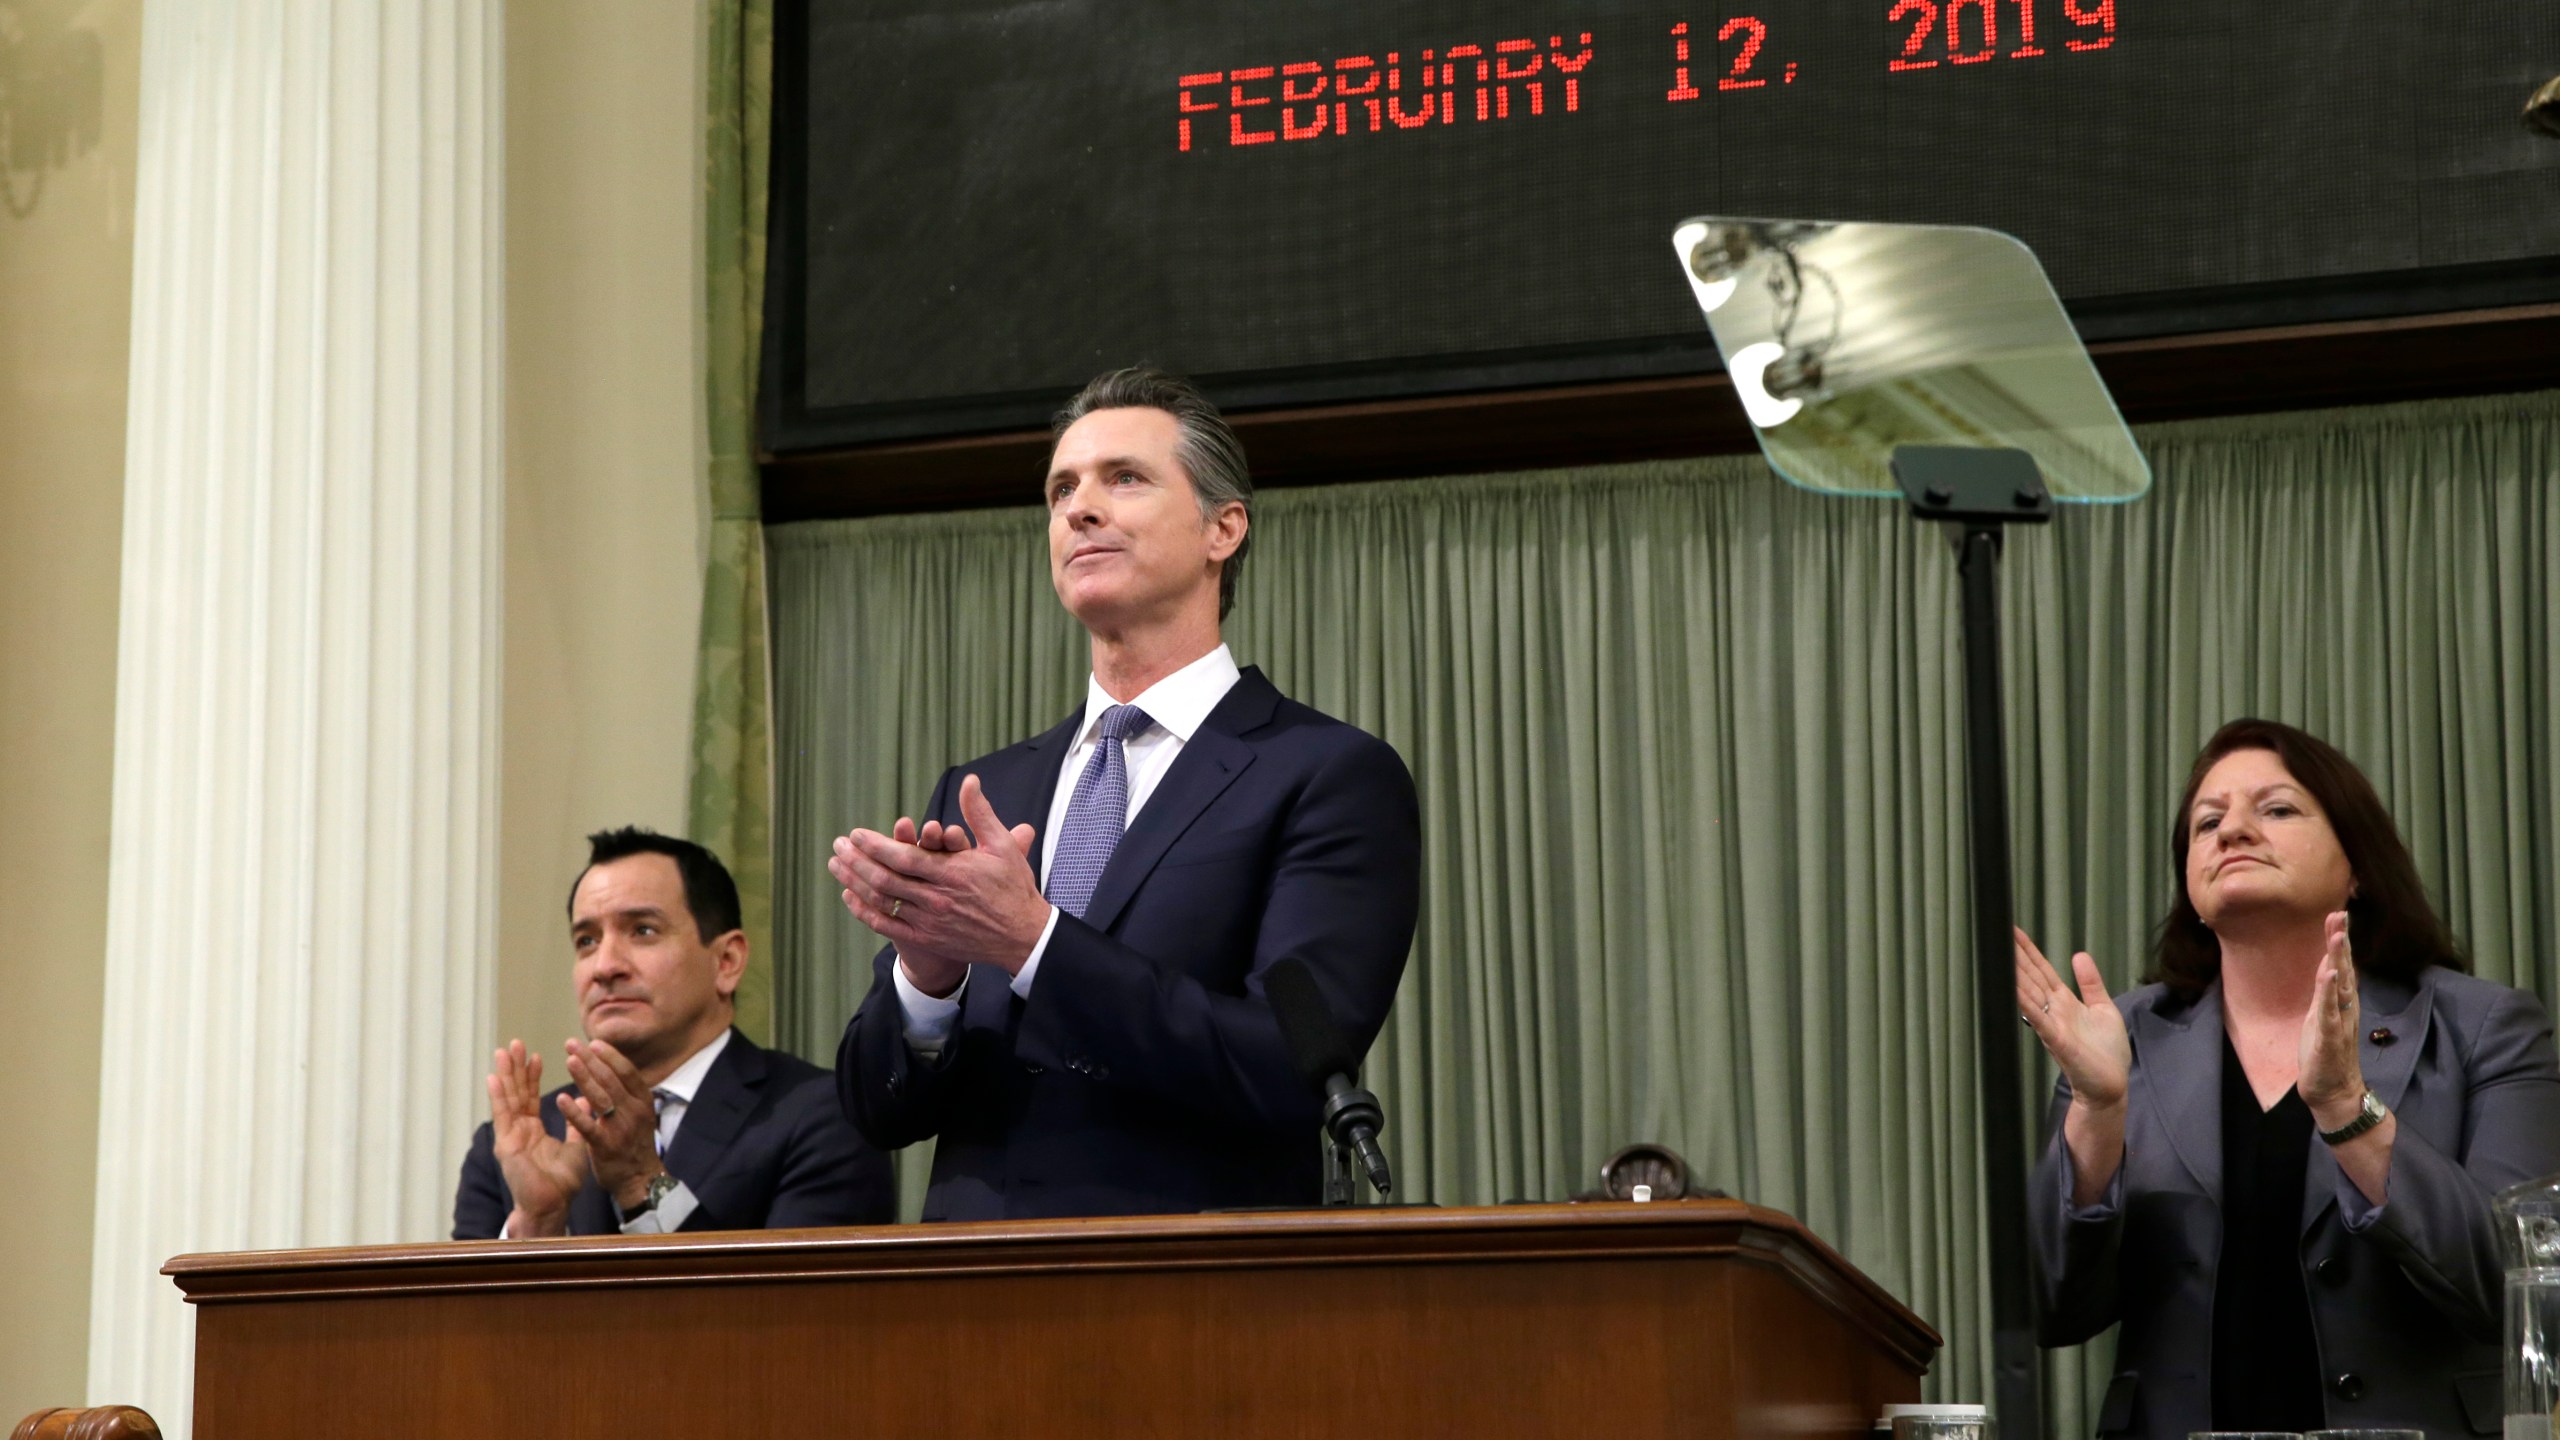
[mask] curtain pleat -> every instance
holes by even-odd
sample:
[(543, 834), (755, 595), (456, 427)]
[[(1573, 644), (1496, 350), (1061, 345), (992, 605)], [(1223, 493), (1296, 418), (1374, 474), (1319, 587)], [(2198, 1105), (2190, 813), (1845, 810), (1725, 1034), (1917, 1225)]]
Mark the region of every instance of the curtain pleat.
[[(1948, 1336), (1929, 1393), (1977, 1400), (1991, 1394), (1967, 891), (1960, 630), (1953, 550), (1894, 503), (1823, 498), (1786, 487), (1756, 459), (1723, 458), (1573, 471), (1267, 492), (1228, 639), (1289, 694), (1388, 738), (1412, 766), (1424, 806), (1425, 896), (1412, 966), (1368, 1071), (1390, 1113), (1389, 1141), (1412, 1197), (1475, 1204), (1585, 1190), (1610, 1151), (1640, 1138), (1674, 1146), (1703, 1182), (1798, 1216)], [(2553, 816), (2560, 811), (2560, 397), (2541, 395), (2159, 426), (2141, 432), (2159, 484), (2136, 504), (2078, 508), (2009, 537), (2000, 575), (2017, 914), (2053, 954), (2088, 948), (2117, 988), (2135, 983), (2169, 890), (2168, 815), (2196, 746), (2225, 719), (2254, 713), (2296, 722), (2342, 745), (2373, 777), (2479, 972), (2560, 1003)], [(1045, 728), (1079, 701), (1083, 639), (1049, 594), (1040, 515), (1017, 510), (788, 525), (770, 530), (777, 674), (779, 1035), (802, 1054), (829, 1059), (879, 943), (849, 920), (821, 866), (831, 836), (921, 807), (942, 767)], [(2052, 1356), (2053, 1433), (2087, 1433), (2111, 1340)], [(2039, 1117), (2053, 1074), (2022, 1029), (2031, 1104)], [(904, 1166), (911, 1214), (923, 1167)]]
[(738, 885), (751, 959), (736, 996), (738, 1027), (758, 1042), (770, 1041), (776, 1027), (773, 948), (774, 853), (767, 594), (760, 484), (752, 440), (763, 287), (772, 56), (771, 0), (709, 0), (704, 9), (704, 386), (710, 519), (688, 760), (687, 835), (723, 857)]

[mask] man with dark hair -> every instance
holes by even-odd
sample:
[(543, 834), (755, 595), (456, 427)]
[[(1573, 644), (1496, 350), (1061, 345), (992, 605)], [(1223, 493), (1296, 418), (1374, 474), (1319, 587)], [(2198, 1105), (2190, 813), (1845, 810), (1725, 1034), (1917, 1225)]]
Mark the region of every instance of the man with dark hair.
[(1416, 929), (1420, 869), (1419, 808), (1406, 766), (1385, 742), (1287, 699), (1256, 669), (1239, 669), (1219, 634), (1249, 537), (1251, 488), (1240, 446), (1214, 407), (1182, 379), (1147, 369), (1102, 375), (1059, 414), (1045, 491), (1053, 588), (1089, 635), (1092, 671), (1083, 709), (1043, 735), (945, 773), (922, 823), (843, 836), (830, 863), (852, 915), (890, 940), (838, 1054), (838, 1086), (854, 1123), (883, 1148), (939, 1137), (924, 1217), (951, 1220), (1153, 1212), (1314, 1203), (1320, 1198), (1319, 1093), (1295, 1067), (1263, 984), (1278, 965), (1300, 966), (1352, 1044), (1364, 1051), (1384, 1023)]
[(889, 1167), (845, 1122), (824, 1069), (757, 1046), (733, 1029), (734, 993), (749, 958), (736, 883), (715, 855), (690, 841), (629, 827), (590, 835), (591, 853), (569, 896), (568, 912), (585, 1041), (565, 1041), (571, 1085), (540, 1093), (541, 1059), (518, 1040), (497, 1052), (488, 1082), (492, 1121), (479, 1128), (464, 1162), (455, 1213), (454, 1239), (804, 1227), (887, 1222), (895, 1207)]

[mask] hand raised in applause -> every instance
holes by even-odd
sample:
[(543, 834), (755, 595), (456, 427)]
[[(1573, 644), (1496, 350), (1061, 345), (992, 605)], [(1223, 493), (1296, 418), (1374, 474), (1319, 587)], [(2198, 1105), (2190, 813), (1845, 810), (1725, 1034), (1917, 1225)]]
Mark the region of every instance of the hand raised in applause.
[(583, 1137), (597, 1182), (627, 1212), (646, 1200), (649, 1180), (665, 1169), (656, 1149), (657, 1115), (652, 1088), (633, 1064), (608, 1042), (567, 1040), (567, 1066), (578, 1092), (561, 1097), (560, 1107), (573, 1132)]
[(2116, 1109), (2123, 1105), (2129, 1085), (2131, 1046), (2122, 1015), (2111, 1000), (2094, 959), (2083, 951), (2072, 956), (2078, 992), (2063, 983), (2056, 971), (2022, 927), (2013, 930), (2017, 1001), (2021, 1014), (2069, 1080), (2075, 1108)]
[(540, 1117), (542, 1059), (517, 1041), (495, 1052), (492, 1072), (487, 1078), (495, 1156), (515, 1206), (504, 1232), (513, 1239), (566, 1235), (570, 1201), (586, 1181), (590, 1170), (585, 1140), (573, 1129), (563, 1139), (550, 1136)]
[(2366, 1086), (2361, 1072), (2359, 1042), (2359, 992), (2346, 911), (2337, 911), (2326, 916), (2325, 951), (2315, 975), (2314, 994), (2301, 1028), (2297, 1054), (2297, 1090), (2322, 1130), (2342, 1129), (2359, 1115)]
[(828, 868), (844, 887), (843, 900), (855, 917), (892, 942), (913, 983), (930, 994), (946, 994), (960, 983), (968, 964), (984, 962), (1018, 974), (1047, 923), (1050, 909), (1027, 857), (1036, 834), (1029, 824), (1006, 827), (985, 797), (976, 775), (965, 776), (959, 796), (965, 827), (927, 825), (917, 830), (903, 817), (890, 835), (859, 829), (838, 840)]
[[(827, 868), (843, 888), (841, 897), (849, 912), (879, 933), (888, 934), (885, 923), (873, 923), (884, 913), (892, 917), (903, 916), (903, 902), (882, 898), (863, 879), (854, 862), (858, 852), (854, 836), (875, 834), (859, 830), (835, 839)], [(955, 992), (966, 975), (966, 962), (938, 956), (926, 947), (910, 943), (897, 945), (898, 961), (909, 982), (928, 994), (943, 998)], [(941, 852), (955, 852), (972, 846), (965, 828), (930, 819), (919, 826), (911, 817), (899, 817), (888, 837), (892, 843)]]

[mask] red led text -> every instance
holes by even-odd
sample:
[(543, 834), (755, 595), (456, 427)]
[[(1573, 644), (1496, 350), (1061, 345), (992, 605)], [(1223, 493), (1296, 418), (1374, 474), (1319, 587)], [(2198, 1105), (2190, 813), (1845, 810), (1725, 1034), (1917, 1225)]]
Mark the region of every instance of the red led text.
[[(1713, 66), (1704, 72), (1716, 75), (1715, 89), (1723, 92), (1756, 89), (1770, 84), (1766, 71), (1776, 68), (1764, 63), (1763, 51), (1769, 36), (1768, 24), (1755, 16), (1735, 16), (1714, 27), (1715, 50), (1700, 61), (1713, 60)], [(1698, 99), (1704, 93), (1692, 80), (1690, 25), (1685, 21), (1673, 24), (1674, 80), (1666, 99), (1674, 103)], [(1792, 84), (1796, 77), (1796, 65), (1788, 62), (1779, 72), (1781, 84)]]
[(1182, 75), (1177, 80), (1178, 150), (1213, 144), (1221, 134), (1230, 148), (1412, 130), (1434, 124), (1487, 123), (1582, 109), (1582, 76), (1593, 58), (1592, 35), (1583, 31), (1570, 45), (1564, 36), (1423, 48), (1416, 63), (1397, 51)]
[(1887, 64), (1890, 71), (1909, 71), (2039, 57), (2049, 53), (2039, 41), (2039, 7), (2049, 16), (2058, 15), (2061, 23), (2045, 27), (2059, 36), (2064, 51), (2079, 52), (2102, 50), (2114, 44), (2117, 0), (2055, 0), (1894, 0), (1886, 18), (1900, 35), (1899, 54)]

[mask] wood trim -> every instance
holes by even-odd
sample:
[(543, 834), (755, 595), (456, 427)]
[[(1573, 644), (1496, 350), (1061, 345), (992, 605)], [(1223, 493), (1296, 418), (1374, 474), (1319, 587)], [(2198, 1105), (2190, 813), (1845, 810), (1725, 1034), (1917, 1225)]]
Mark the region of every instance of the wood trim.
[[(1724, 375), (1720, 373), (1651, 380), (1239, 413), (1231, 417), (1249, 452), (1258, 486), (1283, 486), (1505, 471), (1751, 451), (1755, 444)], [(2560, 303), (2395, 318), (2286, 326), (2094, 344), (2090, 350), (2128, 422), (2144, 422), (2560, 387)], [(1022, 431), (763, 459), (764, 517), (770, 522), (1033, 503), (1048, 444), (1045, 431)]]
[(20, 1421), (11, 1432), (11, 1440), (160, 1440), (161, 1430), (147, 1412), (133, 1406), (111, 1405), (85, 1409), (53, 1408), (33, 1412)]
[(1942, 1343), (1936, 1331), (1791, 1217), (1735, 1200), (1666, 1203), (1407, 1208), (652, 1236), (480, 1242), (178, 1256), (163, 1268), (193, 1304), (214, 1305), (542, 1289), (1049, 1275), (1127, 1271), (1183, 1271), (1727, 1256), (1783, 1269), (1807, 1293), (1918, 1371)]

